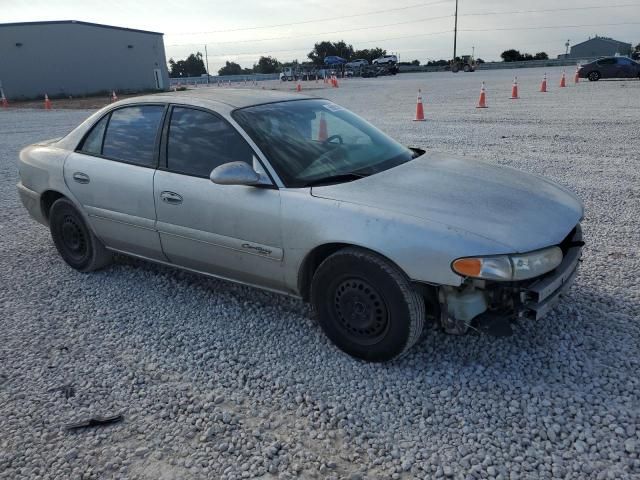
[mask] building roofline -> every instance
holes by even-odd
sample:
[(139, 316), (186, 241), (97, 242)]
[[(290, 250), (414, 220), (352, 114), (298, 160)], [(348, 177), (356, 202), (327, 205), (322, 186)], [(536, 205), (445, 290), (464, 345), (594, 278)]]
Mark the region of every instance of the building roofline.
[(57, 20), (53, 21), (46, 21), (24, 22), (4, 23), (0, 23), (0, 27), (15, 26), (33, 26), (44, 25), (67, 24), (74, 24), (95, 27), (127, 31), (141, 33), (159, 35), (163, 35), (163, 33), (159, 32), (137, 29), (128, 28), (95, 23), (75, 20)]
[(573, 45), (572, 47), (574, 47), (588, 42), (594, 40), (601, 40), (610, 43), (614, 43), (618, 45), (622, 45), (631, 47), (633, 45), (630, 43), (624, 42), (613, 39), (612, 38), (596, 36), (579, 43)]

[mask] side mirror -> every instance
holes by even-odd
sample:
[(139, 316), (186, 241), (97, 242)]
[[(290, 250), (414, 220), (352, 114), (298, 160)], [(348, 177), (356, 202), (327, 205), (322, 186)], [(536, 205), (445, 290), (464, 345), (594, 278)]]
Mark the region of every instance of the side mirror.
[(223, 164), (215, 168), (210, 175), (210, 179), (213, 183), (223, 185), (256, 185), (261, 183), (261, 176), (247, 163), (240, 161), (236, 161)]

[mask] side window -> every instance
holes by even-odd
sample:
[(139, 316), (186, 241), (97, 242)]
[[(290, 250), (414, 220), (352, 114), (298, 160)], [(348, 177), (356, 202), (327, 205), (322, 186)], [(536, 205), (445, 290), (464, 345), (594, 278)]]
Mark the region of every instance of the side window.
[(600, 65), (612, 65), (616, 63), (616, 59), (614, 58), (604, 58), (606, 59), (599, 60), (597, 63)]
[(224, 120), (210, 113), (195, 109), (180, 107), (174, 107), (169, 125), (167, 145), (167, 166), (169, 170), (179, 173), (204, 177), (208, 177), (213, 169), (222, 164), (235, 161), (243, 161), (251, 164), (253, 155), (251, 148), (234, 128)]
[(102, 144), (105, 130), (109, 116), (107, 113), (97, 124), (95, 124), (89, 134), (85, 138), (79, 150), (84, 153), (95, 155), (101, 155), (102, 151)]
[(158, 129), (162, 119), (164, 107), (157, 105), (142, 105), (122, 108), (113, 111), (106, 132), (103, 149), (103, 155), (110, 158), (148, 167), (155, 166), (154, 154)]

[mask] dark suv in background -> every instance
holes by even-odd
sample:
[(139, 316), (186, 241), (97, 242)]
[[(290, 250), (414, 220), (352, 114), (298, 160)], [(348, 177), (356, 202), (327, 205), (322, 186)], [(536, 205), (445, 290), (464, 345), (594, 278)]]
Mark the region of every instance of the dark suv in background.
[(591, 81), (596, 81), (602, 78), (640, 78), (640, 63), (637, 62), (627, 57), (621, 56), (617, 57), (607, 57), (601, 58), (596, 61), (584, 65), (579, 69), (578, 73), (581, 78), (587, 78)]

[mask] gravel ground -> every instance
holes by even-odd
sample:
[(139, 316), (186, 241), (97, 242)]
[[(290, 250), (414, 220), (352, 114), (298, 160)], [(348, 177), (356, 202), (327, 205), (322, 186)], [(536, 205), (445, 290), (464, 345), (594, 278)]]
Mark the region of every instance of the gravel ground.
[[(384, 365), (365, 364), (347, 357), (329, 343), (303, 303), (291, 299), (122, 257), (114, 266), (93, 274), (79, 274), (65, 265), (55, 251), (47, 229), (29, 220), (15, 193), (17, 153), (26, 143), (63, 134), (87, 116), (91, 111), (0, 111), (0, 387), (0, 478), (40, 478), (223, 479), (242, 478), (400, 479), (418, 478), (537, 478), (612, 479), (640, 478), (640, 384), (639, 380), (640, 246), (640, 81), (586, 82), (558, 89), (559, 70), (550, 70), (550, 93), (537, 93), (542, 69), (450, 74), (405, 74), (392, 78), (348, 80), (322, 93), (360, 114), (405, 143), (467, 155), (545, 175), (575, 190), (586, 203), (584, 260), (578, 280), (563, 303), (544, 321), (521, 324), (512, 338), (456, 337), (433, 331), (403, 359)], [(87, 416), (123, 413), (123, 422), (107, 427), (67, 433), (63, 425)], [(411, 122), (418, 87), (423, 88), (427, 123)], [(481, 80), (486, 82), (489, 109), (475, 110)], [(508, 100), (513, 73), (520, 75), (521, 100)], [(58, 388), (67, 384), (75, 390), (69, 398)]]

